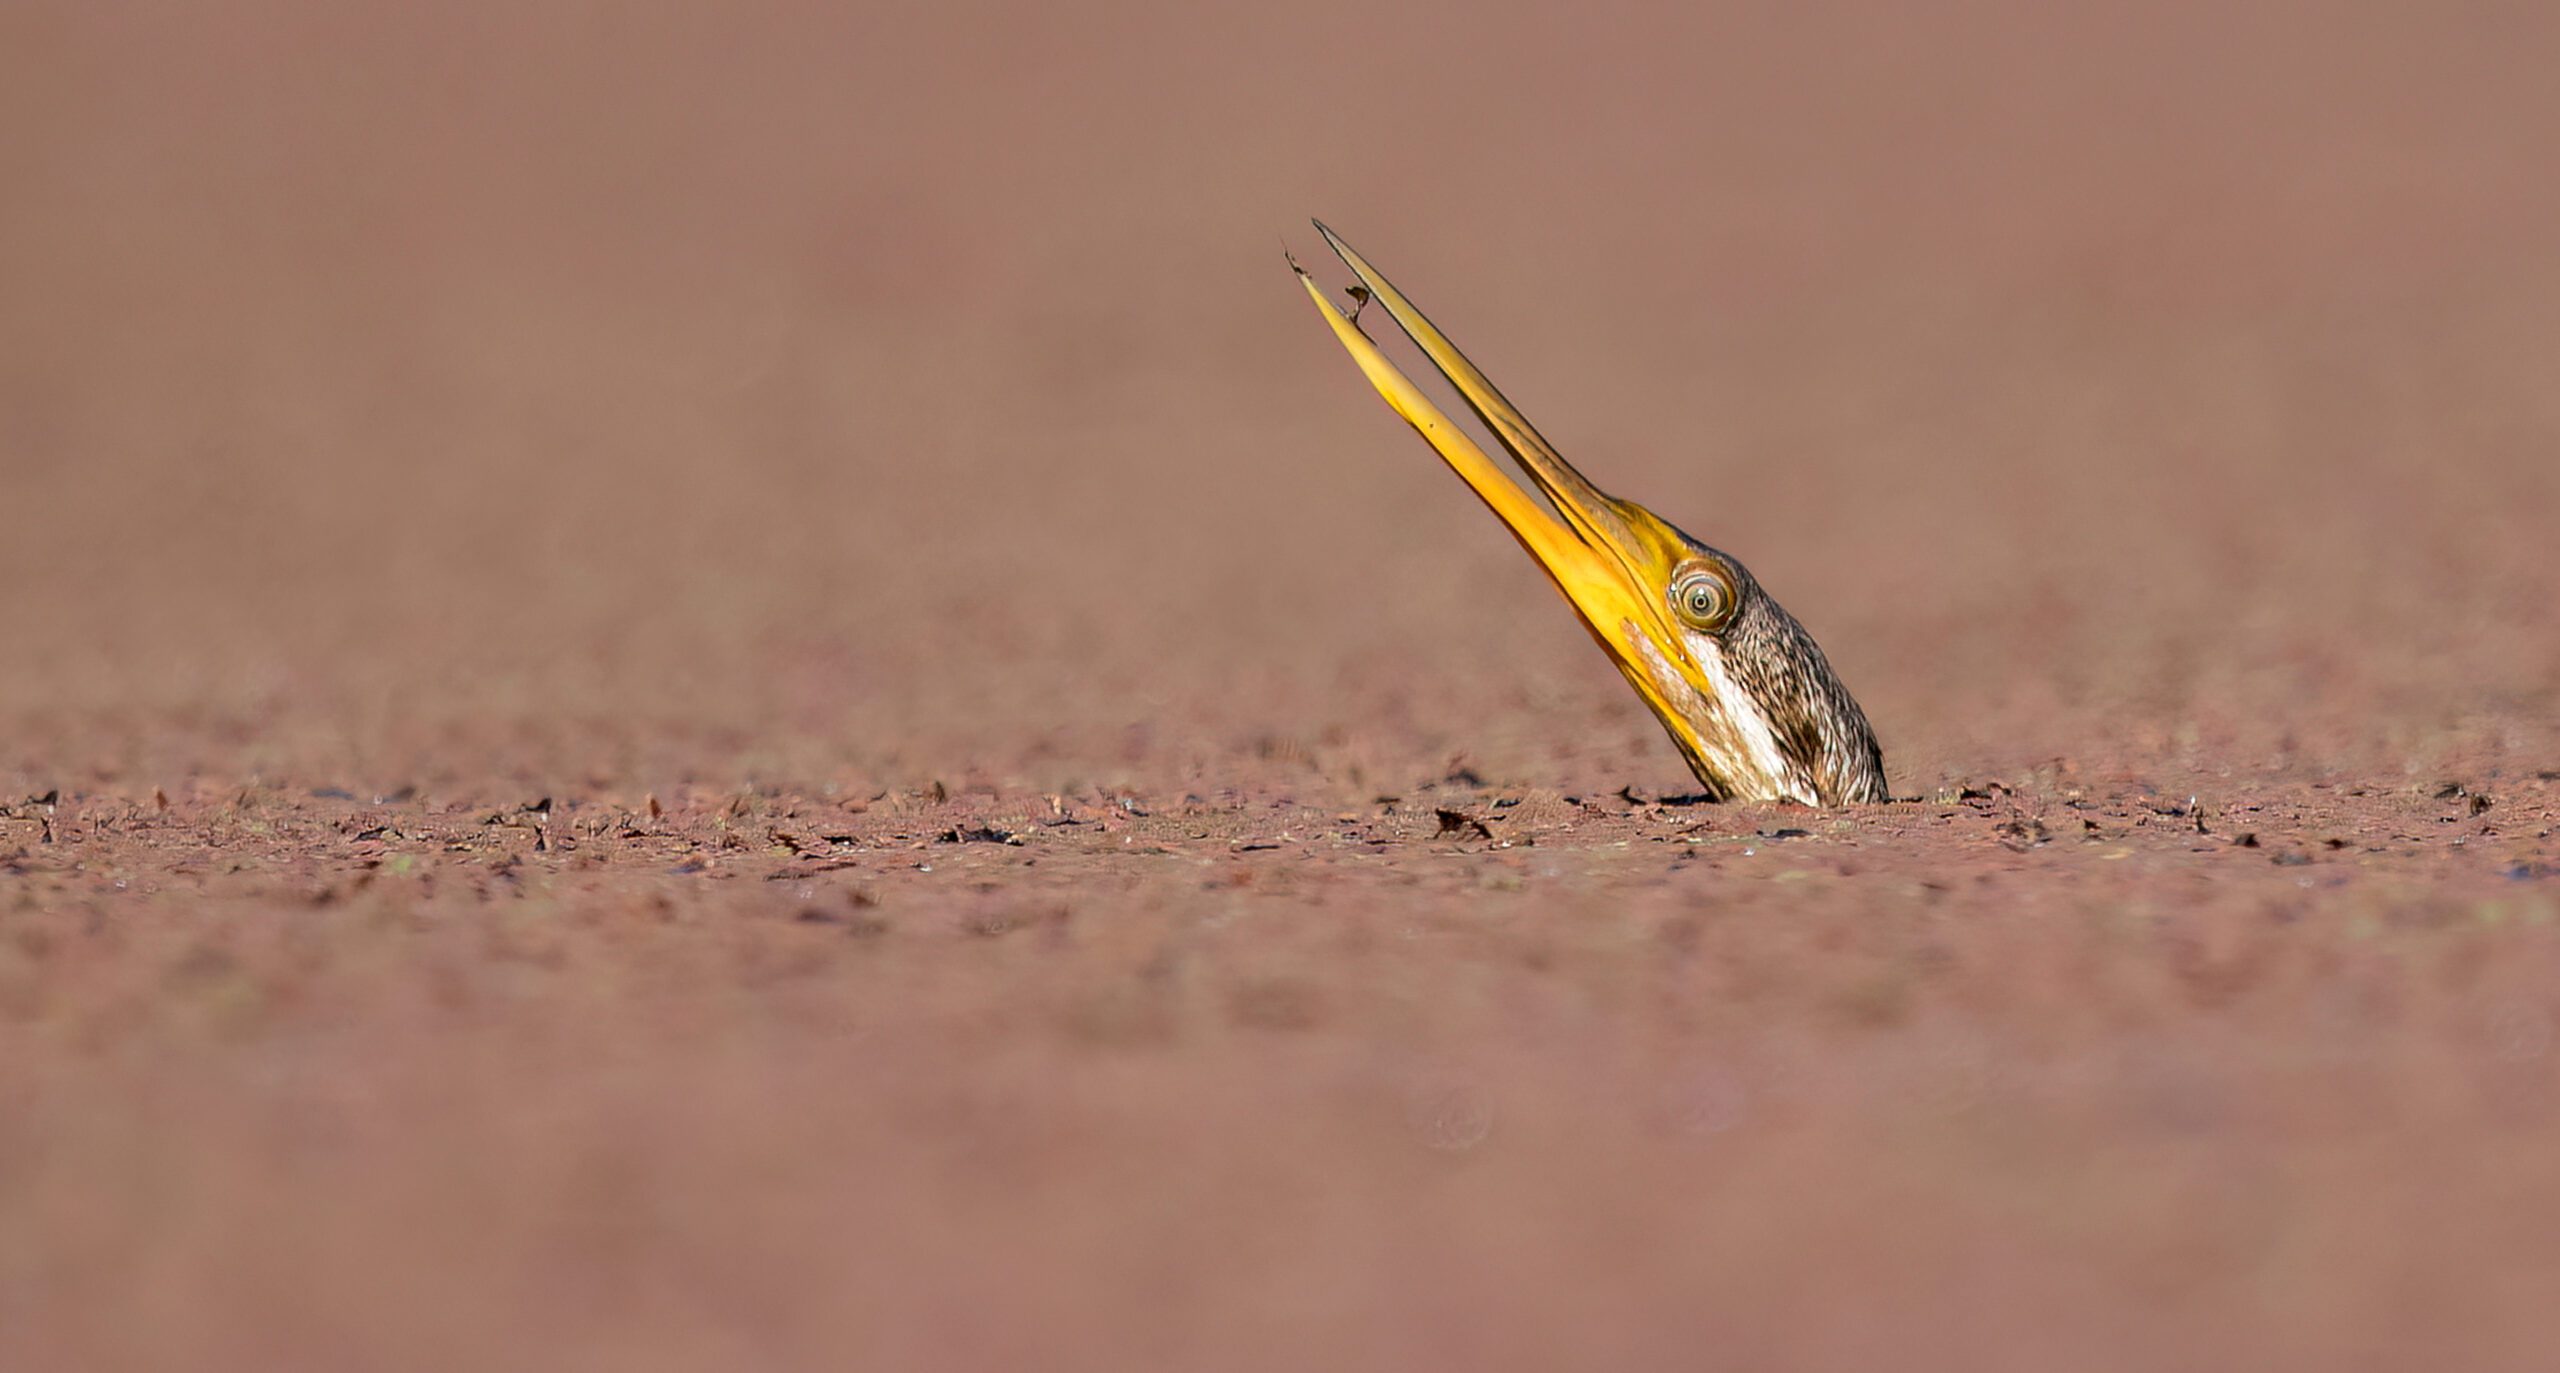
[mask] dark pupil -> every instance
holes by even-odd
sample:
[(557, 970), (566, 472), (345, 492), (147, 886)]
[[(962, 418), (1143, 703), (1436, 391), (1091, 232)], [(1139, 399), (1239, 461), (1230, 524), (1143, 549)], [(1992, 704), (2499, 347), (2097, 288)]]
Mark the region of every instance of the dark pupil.
[(1699, 586), (1691, 592), (1689, 603), (1693, 613), (1703, 618), (1710, 614), (1716, 603), (1716, 596), (1711, 587)]

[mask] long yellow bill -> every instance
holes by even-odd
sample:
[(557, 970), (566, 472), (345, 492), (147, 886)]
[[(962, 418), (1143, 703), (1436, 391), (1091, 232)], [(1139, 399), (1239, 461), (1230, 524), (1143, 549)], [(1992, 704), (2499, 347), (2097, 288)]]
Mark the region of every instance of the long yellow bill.
[(1683, 752), (1696, 761), (1701, 752), (1692, 719), (1711, 692), (1684, 652), (1663, 650), (1679, 641), (1659, 598), (1672, 566), (1686, 552), (1687, 540), (1642, 507), (1607, 496), (1569, 465), (1492, 383), (1393, 284), (1320, 222), (1326, 241), (1454, 388), (1565, 519), (1560, 524), (1523, 491), (1338, 309), (1304, 268), (1290, 260), (1312, 300), (1374, 388), (1497, 515), (1577, 611), (1589, 631), (1662, 720)]

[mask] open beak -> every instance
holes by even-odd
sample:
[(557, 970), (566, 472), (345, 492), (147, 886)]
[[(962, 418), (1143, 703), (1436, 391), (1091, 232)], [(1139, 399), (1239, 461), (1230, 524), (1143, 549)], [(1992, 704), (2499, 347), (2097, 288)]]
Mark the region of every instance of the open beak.
[(1713, 695), (1668, 617), (1666, 595), (1673, 568), (1685, 552), (1682, 539), (1648, 511), (1606, 495), (1568, 464), (1504, 396), (1408, 299), (1347, 244), (1318, 221), (1326, 242), (1449, 383), (1560, 515), (1554, 518), (1516, 484), (1345, 316), (1293, 257), (1291, 265), (1341, 342), (1378, 392), (1498, 516), (1577, 611), (1581, 620), (1695, 763), (1703, 751), (1692, 716)]

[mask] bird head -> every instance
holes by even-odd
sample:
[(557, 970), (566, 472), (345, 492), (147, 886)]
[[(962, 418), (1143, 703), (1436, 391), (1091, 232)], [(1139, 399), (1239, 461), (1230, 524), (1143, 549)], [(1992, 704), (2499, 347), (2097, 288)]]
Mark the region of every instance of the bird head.
[(1576, 611), (1583, 625), (1655, 715), (1712, 798), (1835, 805), (1888, 799), (1880, 753), (1867, 722), (1810, 637), (1737, 560), (1691, 537), (1639, 504), (1606, 495), (1564, 459), (1482, 373), (1386, 278), (1320, 222), (1318, 232), (1360, 281), (1355, 300), (1380, 304), (1517, 464), (1546, 506), (1513, 481), (1359, 330), (1293, 258), (1290, 263), (1374, 388), (1495, 513)]

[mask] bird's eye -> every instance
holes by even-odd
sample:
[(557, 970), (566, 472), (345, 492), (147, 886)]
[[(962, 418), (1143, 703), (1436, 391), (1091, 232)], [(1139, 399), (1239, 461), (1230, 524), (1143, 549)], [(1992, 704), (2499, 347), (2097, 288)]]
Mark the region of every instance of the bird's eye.
[(1722, 581), (1710, 572), (1700, 571), (1681, 579), (1673, 588), (1673, 604), (1682, 617), (1698, 628), (1712, 630), (1720, 627), (1729, 612), (1730, 599)]

